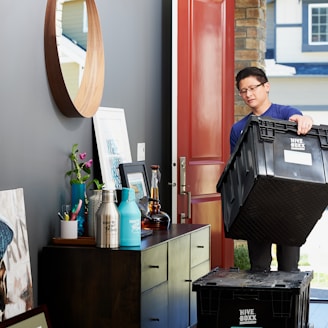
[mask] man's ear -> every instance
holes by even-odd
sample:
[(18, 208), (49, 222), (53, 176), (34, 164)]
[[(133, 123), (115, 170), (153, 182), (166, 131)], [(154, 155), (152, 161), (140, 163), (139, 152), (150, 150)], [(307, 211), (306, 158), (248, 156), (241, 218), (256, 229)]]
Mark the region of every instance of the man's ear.
[(270, 83), (268, 82), (267, 81), (264, 85), (264, 87), (267, 93), (269, 93), (270, 89)]

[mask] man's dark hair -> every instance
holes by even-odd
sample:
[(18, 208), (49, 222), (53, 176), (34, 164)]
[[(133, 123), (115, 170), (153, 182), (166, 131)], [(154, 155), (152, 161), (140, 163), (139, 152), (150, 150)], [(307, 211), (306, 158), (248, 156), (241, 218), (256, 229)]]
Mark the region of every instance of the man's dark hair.
[(265, 73), (262, 69), (255, 67), (246, 67), (238, 72), (236, 76), (236, 86), (239, 91), (239, 84), (241, 80), (246, 78), (250, 76), (254, 76), (260, 83), (264, 83), (268, 82), (268, 79)]

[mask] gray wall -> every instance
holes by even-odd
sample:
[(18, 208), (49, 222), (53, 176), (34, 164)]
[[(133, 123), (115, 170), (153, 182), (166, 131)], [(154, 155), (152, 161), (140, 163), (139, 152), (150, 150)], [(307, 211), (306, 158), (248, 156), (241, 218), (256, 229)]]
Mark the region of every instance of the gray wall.
[[(45, 70), (43, 44), (43, 29), (46, 0), (23, 1), (19, 0), (1, 0), (0, 5), (0, 38), (1, 42), (0, 61), (0, 103), (2, 116), (0, 123), (0, 155), (1, 161), (0, 190), (23, 188), (24, 192), (35, 301), (37, 304), (38, 264), (38, 256), (43, 246), (49, 243), (52, 237), (59, 235), (59, 220), (56, 214), (62, 203), (70, 200), (70, 188), (65, 173), (70, 167), (68, 155), (73, 143), (79, 143), (81, 151), (86, 151), (90, 157), (97, 155), (96, 147), (93, 143), (92, 119), (64, 117), (57, 108), (50, 93)], [(102, 26), (106, 65), (104, 94), (101, 106), (125, 108), (126, 117), (133, 161), (136, 161), (137, 142), (146, 142), (146, 164), (161, 164), (164, 184), (169, 180), (170, 162), (170, 5), (158, 0), (96, 0)], [(170, 197), (165, 187), (162, 197), (164, 202)], [(95, 170), (99, 170), (96, 157)]]

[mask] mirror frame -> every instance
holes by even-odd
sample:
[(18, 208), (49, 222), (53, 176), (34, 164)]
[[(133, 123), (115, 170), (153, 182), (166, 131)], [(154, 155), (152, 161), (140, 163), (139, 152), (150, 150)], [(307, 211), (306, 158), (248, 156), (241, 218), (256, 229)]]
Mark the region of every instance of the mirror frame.
[(55, 102), (62, 113), (68, 117), (92, 117), (97, 111), (101, 102), (104, 86), (105, 63), (104, 56), (104, 50), (101, 29), (96, 5), (94, 0), (86, 0), (88, 19), (88, 31), (86, 61), (81, 84), (76, 98), (72, 100), (66, 87), (61, 68), (60, 63), (57, 45), (56, 30), (56, 14), (57, 0), (48, 0), (46, 10), (44, 30), (44, 42), (45, 62), (49, 85)]

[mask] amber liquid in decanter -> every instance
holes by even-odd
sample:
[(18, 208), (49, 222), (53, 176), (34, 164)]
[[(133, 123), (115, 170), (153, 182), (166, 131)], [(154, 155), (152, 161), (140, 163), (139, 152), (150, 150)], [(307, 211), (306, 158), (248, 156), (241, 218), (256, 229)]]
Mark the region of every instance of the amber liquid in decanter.
[(151, 168), (152, 169), (151, 184), (150, 197), (148, 203), (148, 213), (146, 218), (144, 222), (144, 226), (153, 229), (169, 229), (171, 220), (168, 214), (162, 211), (161, 212), (161, 207), (159, 197), (159, 186), (160, 176), (159, 165), (152, 165)]

